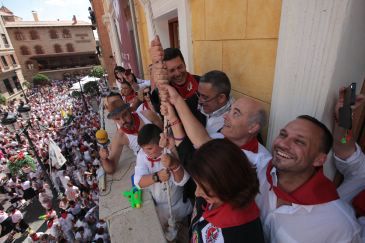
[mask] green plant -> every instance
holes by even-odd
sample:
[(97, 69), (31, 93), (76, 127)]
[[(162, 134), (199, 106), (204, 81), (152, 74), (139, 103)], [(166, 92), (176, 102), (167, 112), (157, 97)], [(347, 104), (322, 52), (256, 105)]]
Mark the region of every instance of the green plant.
[(99, 95), (99, 86), (97, 81), (91, 81), (83, 85), (83, 90), (86, 94), (93, 95)]
[(32, 85), (30, 82), (26, 81), (22, 83), (22, 86), (25, 88), (29, 89), (33, 86)]
[(81, 97), (81, 92), (79, 91), (73, 91), (71, 94), (72, 97), (77, 99)]
[(49, 85), (51, 84), (48, 77), (46, 75), (40, 74), (39, 73), (37, 74), (32, 78), (34, 86), (35, 85), (44, 86)]
[(10, 158), (8, 163), (7, 165), (10, 171), (10, 172), (13, 176), (17, 175), (21, 175), (24, 173), (23, 170), (24, 169), (29, 168), (33, 171), (35, 171), (36, 167), (36, 165), (33, 158), (31, 156), (27, 155), (26, 155), (22, 152), (21, 152), (16, 156), (14, 156)]
[(102, 78), (104, 74), (104, 70), (102, 66), (95, 66), (91, 69), (90, 74), (90, 76), (100, 78)]
[(1, 94), (0, 95), (0, 105), (6, 105), (6, 97)]

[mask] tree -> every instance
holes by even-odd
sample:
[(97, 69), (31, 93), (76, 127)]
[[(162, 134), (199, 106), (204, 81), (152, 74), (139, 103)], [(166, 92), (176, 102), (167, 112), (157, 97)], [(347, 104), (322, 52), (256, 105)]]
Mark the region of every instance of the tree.
[(102, 66), (94, 66), (90, 72), (90, 76), (100, 78), (102, 78), (104, 74), (104, 70)]
[(0, 95), (0, 105), (6, 105), (6, 97), (1, 94)]
[(39, 73), (37, 74), (32, 78), (34, 86), (35, 85), (44, 86), (49, 85), (51, 84), (48, 77), (46, 75), (40, 74)]
[(29, 89), (33, 86), (32, 85), (30, 82), (26, 81), (22, 83), (22, 86), (28, 89)]
[(99, 89), (98, 82), (96, 81), (91, 81), (83, 85), (83, 90), (86, 94), (93, 95), (99, 95)]
[(81, 92), (79, 91), (73, 91), (71, 94), (72, 97), (76, 99), (79, 99), (81, 96)]

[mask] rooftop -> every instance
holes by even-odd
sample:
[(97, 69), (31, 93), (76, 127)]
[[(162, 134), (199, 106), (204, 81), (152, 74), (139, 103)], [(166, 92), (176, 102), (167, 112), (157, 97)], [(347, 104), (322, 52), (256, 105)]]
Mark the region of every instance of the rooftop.
[(75, 24), (72, 20), (70, 21), (23, 21), (7, 22), (5, 23), (5, 27), (10, 28), (15, 27), (19, 28), (20, 27), (45, 27), (68, 26), (91, 26), (91, 23), (89, 23), (85, 21), (77, 21)]

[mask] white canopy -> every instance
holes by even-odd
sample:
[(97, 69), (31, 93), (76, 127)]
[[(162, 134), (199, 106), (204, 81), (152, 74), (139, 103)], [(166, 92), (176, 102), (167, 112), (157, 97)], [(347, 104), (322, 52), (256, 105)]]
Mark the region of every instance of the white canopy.
[(91, 81), (97, 81), (101, 79), (94, 77), (86, 76), (84, 77), (79, 81), (81, 82), (78, 82), (74, 83), (72, 87), (69, 89), (73, 91), (75, 90), (78, 91), (81, 91), (80, 87), (80, 83), (82, 87), (83, 88), (85, 84)]

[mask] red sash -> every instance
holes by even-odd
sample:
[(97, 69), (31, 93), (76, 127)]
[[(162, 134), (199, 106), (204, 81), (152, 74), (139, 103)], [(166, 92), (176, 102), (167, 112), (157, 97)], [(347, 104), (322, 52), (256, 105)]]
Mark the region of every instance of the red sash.
[(257, 138), (254, 138), (248, 142), (240, 147), (240, 148), (254, 153), (258, 153), (258, 149), (259, 145)]
[(260, 216), (259, 210), (255, 202), (253, 200), (247, 207), (240, 209), (234, 209), (230, 204), (226, 203), (217, 208), (210, 210), (206, 210), (203, 214), (204, 219), (215, 226), (221, 228), (225, 228), (237, 226), (245, 224), (250, 222), (256, 219)]
[(128, 134), (134, 134), (138, 133), (140, 124), (140, 119), (137, 113), (132, 113), (133, 127), (132, 129), (129, 129), (122, 127), (119, 128), (125, 133)]
[(301, 205), (313, 205), (325, 203), (335, 200), (339, 198), (335, 185), (323, 174), (323, 168), (320, 168), (311, 178), (298, 188), (292, 192), (288, 193), (284, 191), (280, 188), (273, 185), (272, 178), (270, 173), (273, 167), (271, 160), (268, 165), (266, 173), (267, 179), (277, 197), (287, 202), (293, 203)]
[(195, 79), (191, 74), (187, 72), (187, 76), (186, 81), (183, 85), (179, 85), (172, 83), (171, 84), (178, 92), (184, 99), (190, 98), (192, 96), (197, 92), (198, 88), (198, 83)]

